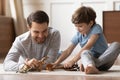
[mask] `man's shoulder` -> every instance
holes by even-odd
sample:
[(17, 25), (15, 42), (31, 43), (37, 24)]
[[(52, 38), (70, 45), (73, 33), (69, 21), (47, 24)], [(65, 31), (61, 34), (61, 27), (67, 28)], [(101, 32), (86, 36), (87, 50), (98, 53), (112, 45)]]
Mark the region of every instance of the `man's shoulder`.
[(30, 31), (26, 32), (16, 37), (16, 39), (22, 42), (27, 41), (30, 39), (30, 32), (28, 32)]
[(59, 34), (60, 33), (59, 30), (55, 29), (56, 28), (49, 27), (48, 29), (50, 34), (55, 34), (53, 33)]

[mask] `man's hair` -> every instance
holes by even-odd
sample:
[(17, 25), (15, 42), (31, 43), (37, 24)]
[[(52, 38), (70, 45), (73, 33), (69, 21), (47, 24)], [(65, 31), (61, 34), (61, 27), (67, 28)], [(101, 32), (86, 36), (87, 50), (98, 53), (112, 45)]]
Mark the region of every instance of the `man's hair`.
[(30, 28), (32, 24), (32, 22), (41, 23), (39, 24), (46, 22), (47, 22), (48, 25), (49, 23), (49, 18), (47, 14), (43, 11), (39, 10), (36, 11), (31, 13), (27, 18), (27, 23), (29, 26)]
[(72, 23), (76, 24), (83, 23), (87, 23), (87, 24), (91, 21), (93, 21), (95, 25), (96, 22), (95, 21), (96, 17), (96, 13), (91, 7), (87, 7), (83, 6), (79, 8), (78, 8), (72, 16)]

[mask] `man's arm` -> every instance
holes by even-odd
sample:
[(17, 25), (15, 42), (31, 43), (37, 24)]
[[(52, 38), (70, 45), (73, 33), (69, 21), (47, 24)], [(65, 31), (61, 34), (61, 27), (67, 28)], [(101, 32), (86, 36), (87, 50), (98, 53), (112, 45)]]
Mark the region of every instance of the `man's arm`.
[(51, 36), (50, 41), (48, 47), (48, 49), (46, 49), (48, 54), (47, 53), (48, 59), (45, 61), (48, 63), (53, 63), (57, 58), (60, 47), (61, 37), (59, 31), (55, 31)]
[(18, 64), (19, 59), (20, 55), (22, 52), (20, 51), (24, 51), (20, 49), (22, 49), (22, 46), (20, 45), (18, 40), (16, 39), (13, 44), (8, 53), (5, 59), (3, 65), (4, 63), (4, 70), (7, 71), (15, 71), (19, 69), (20, 64)]

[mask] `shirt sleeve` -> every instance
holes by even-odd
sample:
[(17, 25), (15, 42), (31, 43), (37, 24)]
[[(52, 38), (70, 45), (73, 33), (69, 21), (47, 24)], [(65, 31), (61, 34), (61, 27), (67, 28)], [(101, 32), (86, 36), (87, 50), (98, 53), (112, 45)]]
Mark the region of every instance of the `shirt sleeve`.
[(73, 45), (74, 43), (75, 47), (79, 42), (79, 36), (77, 31), (77, 34), (73, 36), (73, 37), (71, 41)]
[(61, 38), (60, 33), (59, 31), (55, 31), (53, 34), (52, 32), (50, 44), (49, 43), (48, 55), (47, 53), (48, 59), (46, 61), (46, 63), (53, 63), (57, 58), (60, 47)]
[(100, 25), (96, 24), (97, 25), (93, 26), (91, 33), (92, 34), (101, 34), (102, 33), (102, 29)]
[(7, 71), (16, 71), (20, 68), (19, 67), (21, 64), (18, 63), (21, 51), (22, 47), (21, 49), (22, 46), (20, 44), (18, 39), (16, 39), (13, 44), (6, 57), (3, 64), (4, 64), (4, 70)]

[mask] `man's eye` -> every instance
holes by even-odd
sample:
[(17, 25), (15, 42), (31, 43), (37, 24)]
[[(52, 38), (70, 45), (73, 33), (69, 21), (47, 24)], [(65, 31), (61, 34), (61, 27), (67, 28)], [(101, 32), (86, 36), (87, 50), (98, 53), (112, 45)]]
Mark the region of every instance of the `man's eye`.
[(81, 27), (83, 26), (78, 26)]
[(42, 32), (47, 32), (47, 30), (46, 30)]
[(40, 33), (38, 31), (34, 31), (34, 33)]

